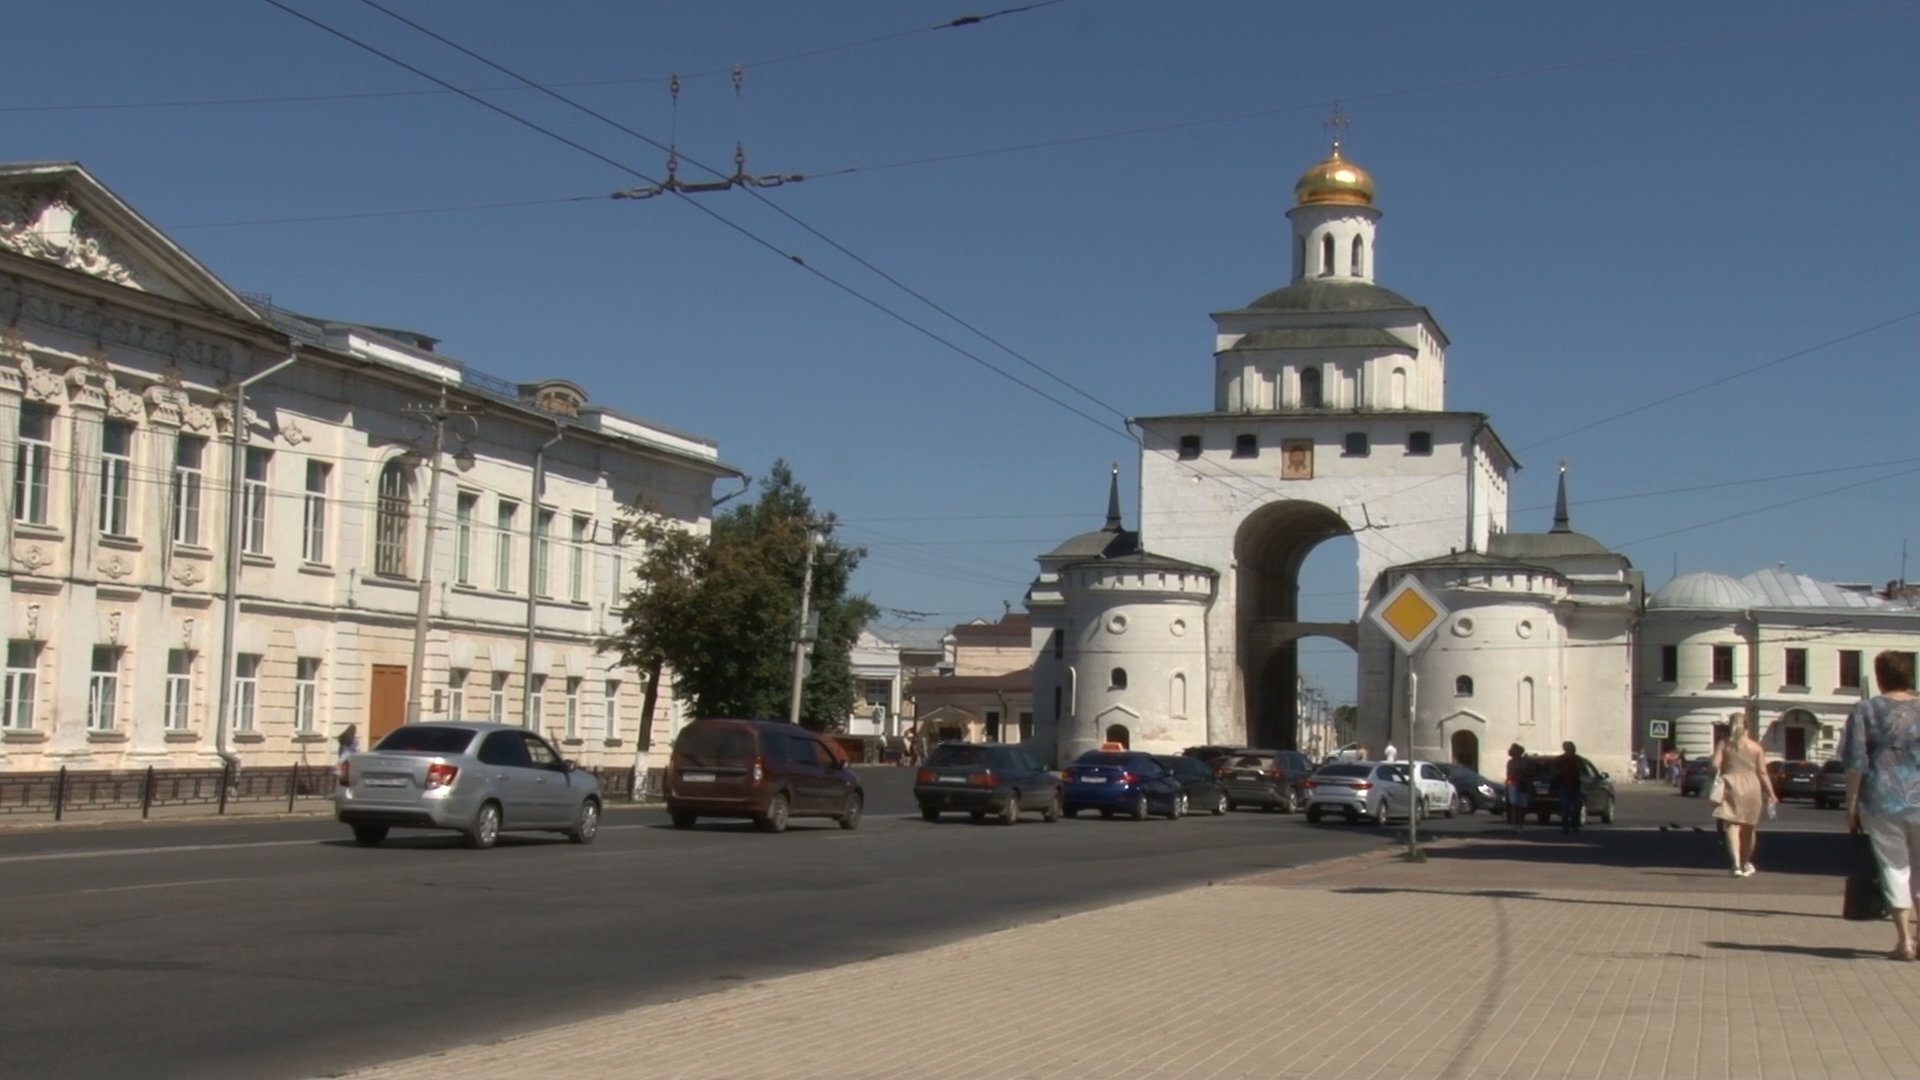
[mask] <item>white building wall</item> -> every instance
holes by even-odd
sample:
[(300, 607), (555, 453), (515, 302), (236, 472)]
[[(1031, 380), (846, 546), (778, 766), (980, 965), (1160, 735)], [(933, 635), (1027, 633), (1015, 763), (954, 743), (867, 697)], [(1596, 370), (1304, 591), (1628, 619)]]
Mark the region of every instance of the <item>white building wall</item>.
[[(1169, 754), (1207, 741), (1205, 681), (1207, 677), (1206, 609), (1213, 585), (1207, 574), (1138, 567), (1115, 569), (1086, 563), (1061, 572), (1068, 620), (1062, 668), (1070, 673), (1063, 696), (1064, 719), (1055, 732), (1056, 759), (1062, 763), (1102, 744), (1111, 726), (1125, 726), (1132, 749)], [(1036, 679), (1035, 712), (1051, 711), (1051, 700), (1042, 701)], [(1118, 688), (1111, 679), (1115, 670), (1126, 672), (1126, 685)]]

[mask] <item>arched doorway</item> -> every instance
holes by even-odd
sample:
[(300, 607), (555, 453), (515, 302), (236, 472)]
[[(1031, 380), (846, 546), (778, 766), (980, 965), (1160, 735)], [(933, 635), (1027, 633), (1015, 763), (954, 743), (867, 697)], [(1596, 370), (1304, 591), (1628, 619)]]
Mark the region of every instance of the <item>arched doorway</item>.
[(1238, 530), (1235, 544), (1239, 666), (1244, 695), (1247, 742), (1265, 748), (1299, 750), (1299, 719), (1300, 639), (1327, 636), (1354, 648), (1358, 630), (1353, 622), (1302, 622), (1300, 608), (1300, 568), (1314, 548), (1327, 540), (1352, 533), (1344, 519), (1330, 507), (1303, 500), (1284, 500), (1264, 505), (1247, 517)]
[(1812, 713), (1802, 709), (1792, 709), (1784, 713), (1778, 720), (1779, 740), (1777, 745), (1768, 747), (1779, 753), (1785, 761), (1806, 761), (1818, 744), (1819, 721)]
[(1479, 771), (1478, 764), (1479, 749), (1477, 736), (1473, 731), (1460, 730), (1453, 733), (1450, 739), (1451, 759), (1454, 763), (1477, 772)]
[(1114, 724), (1108, 726), (1105, 730), (1105, 741), (1119, 745), (1123, 749), (1130, 749), (1130, 731), (1125, 725)]

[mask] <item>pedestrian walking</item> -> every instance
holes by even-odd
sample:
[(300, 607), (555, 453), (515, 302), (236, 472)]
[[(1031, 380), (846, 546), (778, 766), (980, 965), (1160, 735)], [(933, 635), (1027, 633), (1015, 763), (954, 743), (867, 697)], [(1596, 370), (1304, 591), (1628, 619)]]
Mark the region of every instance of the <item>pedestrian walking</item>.
[(1710, 796), (1717, 794), (1713, 816), (1724, 824), (1733, 877), (1746, 877), (1756, 873), (1752, 861), (1759, 821), (1769, 805), (1778, 801), (1765, 767), (1765, 752), (1761, 743), (1753, 737), (1743, 716), (1733, 724), (1730, 736), (1716, 748), (1713, 757), (1716, 778)]
[(1397, 749), (1390, 741), (1384, 746), (1383, 757), (1384, 762), (1395, 762), (1397, 759)]
[(1874, 671), (1880, 694), (1856, 704), (1843, 728), (1840, 755), (1846, 766), (1848, 822), (1855, 831), (1865, 830), (1880, 865), (1887, 902), (1893, 908), (1897, 937), (1893, 958), (1912, 961), (1916, 954), (1913, 865), (1920, 856), (1920, 700), (1914, 695), (1914, 654), (1890, 651), (1875, 656)]
[(1509, 746), (1505, 777), (1506, 797), (1508, 822), (1514, 835), (1520, 835), (1529, 798), (1529, 792), (1524, 759), (1526, 750), (1518, 743)]
[(1552, 765), (1554, 787), (1557, 791), (1562, 833), (1568, 834), (1580, 830), (1584, 800), (1582, 759), (1578, 756), (1575, 742), (1564, 741), (1562, 754), (1555, 758)]
[(337, 763), (343, 763), (359, 752), (359, 746), (357, 736), (357, 724), (348, 724), (339, 734), (336, 738), (337, 748)]

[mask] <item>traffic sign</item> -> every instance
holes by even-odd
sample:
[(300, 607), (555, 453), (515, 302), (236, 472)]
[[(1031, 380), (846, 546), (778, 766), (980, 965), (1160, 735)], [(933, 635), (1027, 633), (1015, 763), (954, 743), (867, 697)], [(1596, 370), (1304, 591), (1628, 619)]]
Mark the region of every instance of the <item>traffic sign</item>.
[(1670, 737), (1670, 722), (1665, 720), (1649, 720), (1648, 725), (1648, 738), (1658, 740), (1663, 740)]
[(1412, 576), (1405, 576), (1369, 613), (1369, 618), (1405, 653), (1410, 655), (1423, 646), (1449, 614), (1448, 609)]

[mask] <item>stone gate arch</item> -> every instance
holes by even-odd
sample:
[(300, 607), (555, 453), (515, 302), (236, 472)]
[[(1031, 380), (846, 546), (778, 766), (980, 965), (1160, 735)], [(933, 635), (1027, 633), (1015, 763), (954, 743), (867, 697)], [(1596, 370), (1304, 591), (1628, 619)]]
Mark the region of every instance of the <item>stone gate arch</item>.
[(1278, 749), (1299, 749), (1297, 686), (1301, 638), (1329, 637), (1357, 650), (1358, 631), (1356, 622), (1302, 622), (1299, 618), (1299, 573), (1309, 554), (1324, 541), (1353, 532), (1339, 512), (1320, 503), (1304, 500), (1282, 500), (1261, 506), (1242, 521), (1235, 534), (1235, 592), (1240, 682), (1244, 696), (1247, 741), (1252, 745)]

